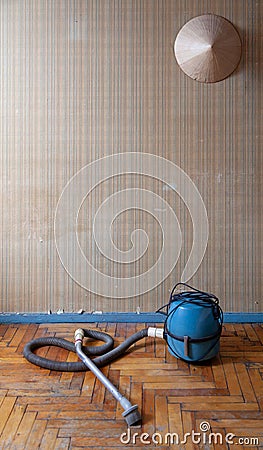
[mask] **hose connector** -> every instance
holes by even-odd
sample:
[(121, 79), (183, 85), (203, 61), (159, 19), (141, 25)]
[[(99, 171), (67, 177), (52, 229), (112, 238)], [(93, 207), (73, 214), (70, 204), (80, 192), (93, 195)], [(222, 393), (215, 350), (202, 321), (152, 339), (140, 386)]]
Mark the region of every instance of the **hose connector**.
[(162, 338), (163, 340), (164, 336), (164, 329), (162, 328), (149, 327), (148, 330), (148, 337), (153, 337)]
[(76, 330), (75, 333), (75, 346), (77, 342), (81, 342), (82, 344), (85, 335), (84, 332), (84, 330), (80, 328)]

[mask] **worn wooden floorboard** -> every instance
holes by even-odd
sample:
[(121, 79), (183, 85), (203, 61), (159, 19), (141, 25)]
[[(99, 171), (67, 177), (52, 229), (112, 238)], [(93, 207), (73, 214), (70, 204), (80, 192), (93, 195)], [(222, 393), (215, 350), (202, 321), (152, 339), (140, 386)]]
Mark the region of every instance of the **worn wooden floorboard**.
[[(122, 415), (123, 409), (91, 372), (69, 373), (56, 372), (40, 368), (29, 363), (23, 356), (24, 344), (34, 338), (44, 336), (57, 336), (72, 340), (77, 324), (23, 325), (0, 325), (0, 449), (22, 450), (49, 449), (109, 449), (156, 448), (164, 450), (169, 448), (214, 450), (235, 448), (258, 449), (263, 447), (263, 326), (259, 324), (226, 324), (223, 329), (220, 354), (212, 360), (198, 365), (190, 365), (171, 356), (162, 340), (143, 339), (131, 348), (125, 356), (103, 368), (103, 372), (133, 404), (138, 404), (143, 420), (142, 427), (128, 430)], [(144, 326), (139, 324), (89, 324), (88, 328), (98, 328), (111, 334), (118, 343)], [(46, 348), (41, 350), (41, 354), (58, 360), (77, 361), (76, 355), (64, 350)]]

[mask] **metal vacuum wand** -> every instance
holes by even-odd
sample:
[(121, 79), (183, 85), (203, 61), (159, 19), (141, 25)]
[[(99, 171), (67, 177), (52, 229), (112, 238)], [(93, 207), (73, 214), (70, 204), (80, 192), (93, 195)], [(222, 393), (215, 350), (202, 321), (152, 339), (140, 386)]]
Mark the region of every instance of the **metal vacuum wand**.
[(111, 382), (99, 369), (87, 355), (82, 351), (82, 347), (84, 336), (84, 332), (81, 328), (75, 331), (75, 344), (76, 352), (80, 358), (84, 363), (94, 374), (103, 384), (114, 397), (121, 405), (124, 410), (122, 415), (125, 419), (127, 424), (129, 427), (140, 426), (141, 424), (141, 418), (140, 414), (138, 410), (138, 405), (132, 405), (117, 389)]

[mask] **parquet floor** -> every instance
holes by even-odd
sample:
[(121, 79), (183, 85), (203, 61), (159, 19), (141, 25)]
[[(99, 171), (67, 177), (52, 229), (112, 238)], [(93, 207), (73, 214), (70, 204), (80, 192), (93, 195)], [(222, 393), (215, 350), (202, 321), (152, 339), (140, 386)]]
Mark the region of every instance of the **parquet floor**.
[[(203, 365), (191, 365), (170, 356), (163, 340), (145, 339), (137, 343), (125, 356), (102, 370), (130, 401), (138, 404), (143, 418), (143, 427), (131, 429), (130, 436), (121, 414), (122, 409), (91, 372), (73, 373), (52, 372), (32, 365), (24, 359), (22, 352), (26, 342), (37, 337), (54, 335), (72, 340), (77, 324), (0, 325), (0, 449), (42, 449), (115, 449), (152, 448), (166, 449), (170, 448), (185, 449), (258, 449), (263, 447), (263, 324), (226, 324), (222, 333), (220, 354), (213, 360)], [(86, 324), (86, 328), (97, 328), (114, 336), (117, 343), (146, 325), (142, 324), (109, 324)], [(76, 360), (76, 355), (63, 350), (53, 348), (40, 350), (47, 351), (50, 357), (65, 360)]]

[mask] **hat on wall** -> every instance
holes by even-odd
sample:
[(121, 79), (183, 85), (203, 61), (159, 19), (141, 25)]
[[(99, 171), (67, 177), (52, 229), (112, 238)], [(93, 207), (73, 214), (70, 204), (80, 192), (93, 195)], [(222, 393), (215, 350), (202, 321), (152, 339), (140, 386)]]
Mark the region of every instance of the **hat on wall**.
[(188, 76), (200, 82), (209, 83), (217, 82), (226, 78), (235, 70), (239, 63), (241, 56), (241, 41), (238, 33), (234, 26), (226, 19), (220, 16), (212, 14), (207, 14), (195, 17), (186, 23), (180, 30), (175, 40), (174, 49), (175, 56), (180, 67)]

